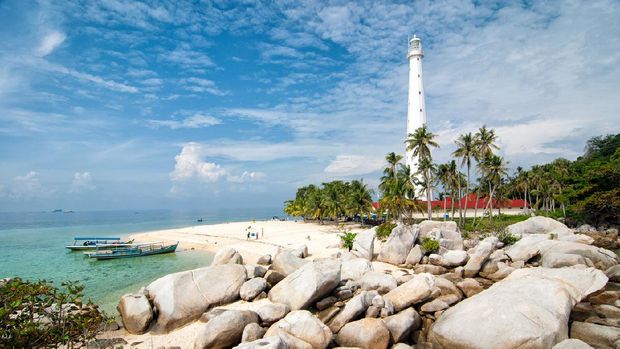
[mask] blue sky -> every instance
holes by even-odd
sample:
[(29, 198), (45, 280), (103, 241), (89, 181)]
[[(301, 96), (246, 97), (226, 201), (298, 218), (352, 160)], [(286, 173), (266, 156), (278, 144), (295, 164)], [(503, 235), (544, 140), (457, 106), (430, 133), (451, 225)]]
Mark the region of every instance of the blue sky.
[(414, 33), (422, 38), (425, 51), (424, 69), (429, 125), (443, 147), (434, 154), (438, 162), (447, 160), (456, 136), (485, 124), (497, 130), (502, 152), (512, 167), (527, 166), (561, 156), (573, 159), (581, 153), (587, 137), (619, 132), (620, 50), (620, 2), (614, 1), (481, 2), (477, 1), (337, 2), (316, 1), (212, 2), (102, 0), (98, 1), (0, 1), (0, 210), (159, 208), (183, 208), (280, 206), (301, 185), (337, 179), (363, 178), (371, 187), (377, 185), (386, 152), (404, 152), (407, 90), (407, 36)]

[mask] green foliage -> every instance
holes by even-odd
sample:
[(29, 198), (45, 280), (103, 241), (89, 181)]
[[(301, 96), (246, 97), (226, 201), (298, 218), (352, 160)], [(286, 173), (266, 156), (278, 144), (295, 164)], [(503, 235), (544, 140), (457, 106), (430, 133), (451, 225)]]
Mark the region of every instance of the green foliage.
[(314, 185), (310, 185), (298, 188), (295, 199), (286, 201), (285, 204), (284, 212), (291, 216), (307, 219), (317, 219), (321, 221), (324, 219), (337, 220), (344, 217), (353, 217), (357, 216), (361, 218), (365, 215), (368, 216), (373, 212), (372, 201), (372, 191), (360, 180), (354, 180), (350, 182), (338, 181), (322, 183), (321, 187)]
[(376, 236), (379, 240), (384, 241), (388, 238), (392, 231), (396, 226), (396, 224), (394, 223), (387, 222), (380, 225), (376, 228)]
[(482, 233), (493, 233), (503, 231), (509, 225), (523, 221), (531, 217), (527, 215), (510, 215), (502, 214), (494, 216), (493, 220), (477, 220), (474, 225), (474, 221), (473, 218), (466, 218), (464, 226), (461, 231), (464, 232), (471, 232), (478, 231)]
[(90, 300), (86, 303), (82, 303), (83, 291), (84, 287), (76, 282), (67, 282), (62, 284), (62, 288), (57, 288), (50, 282), (44, 280), (33, 282), (15, 278), (0, 287), (0, 347), (9, 348), (55, 347), (62, 346), (83, 346), (97, 334), (108, 319)]
[(352, 249), (354, 240), (356, 238), (357, 234), (358, 233), (349, 232), (345, 232), (341, 234), (339, 234), (341, 241), (342, 248), (343, 247), (350, 251)]
[(438, 251), (440, 247), (439, 241), (436, 240), (430, 237), (425, 237), (422, 239), (422, 243), (421, 245), (423, 250), (427, 253), (433, 253)]
[(505, 245), (511, 245), (515, 243), (519, 240), (520, 240), (520, 236), (514, 235), (505, 231), (503, 231), (497, 234), (497, 238)]

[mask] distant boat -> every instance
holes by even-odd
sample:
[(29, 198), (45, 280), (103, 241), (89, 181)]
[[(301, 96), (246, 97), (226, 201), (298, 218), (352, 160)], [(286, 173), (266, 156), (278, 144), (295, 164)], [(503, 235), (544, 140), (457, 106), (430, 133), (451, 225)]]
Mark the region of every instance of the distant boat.
[(74, 240), (73, 245), (68, 245), (64, 247), (73, 251), (95, 250), (97, 245), (107, 245), (120, 247), (125, 245), (126, 246), (132, 244), (133, 240), (126, 242), (122, 242), (120, 237), (75, 237)]
[(55, 209), (51, 212), (54, 213), (61, 213), (64, 211), (61, 209)]
[(98, 245), (95, 252), (88, 252), (84, 253), (89, 257), (99, 260), (127, 258), (140, 257), (159, 254), (174, 253), (179, 243), (171, 244), (166, 244), (162, 242), (153, 242), (151, 243), (140, 243), (130, 247), (122, 248), (112, 248), (110, 249), (108, 245)]
[(204, 219), (201, 218), (197, 219), (197, 222), (203, 222), (203, 220)]

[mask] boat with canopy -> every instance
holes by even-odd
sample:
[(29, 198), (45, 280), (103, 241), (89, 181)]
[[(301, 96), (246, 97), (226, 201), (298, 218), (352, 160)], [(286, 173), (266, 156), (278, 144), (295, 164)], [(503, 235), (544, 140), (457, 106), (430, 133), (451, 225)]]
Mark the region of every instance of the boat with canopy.
[(118, 247), (130, 245), (134, 241), (132, 240), (125, 242), (121, 241), (121, 237), (74, 237), (74, 241), (72, 245), (64, 246), (68, 249), (75, 251), (95, 250), (97, 245), (110, 245), (112, 249), (112, 247)]

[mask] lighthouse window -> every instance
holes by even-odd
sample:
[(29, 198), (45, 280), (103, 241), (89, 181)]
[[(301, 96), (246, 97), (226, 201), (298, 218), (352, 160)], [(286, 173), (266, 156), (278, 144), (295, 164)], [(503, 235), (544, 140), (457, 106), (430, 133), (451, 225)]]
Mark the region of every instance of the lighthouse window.
[(419, 58), (416, 59), (419, 61)]
[(418, 74), (418, 77), (420, 77), (420, 74)]
[(419, 91), (420, 96), (421, 95), (421, 91)]
[(422, 109), (420, 109), (420, 112), (422, 112)]

